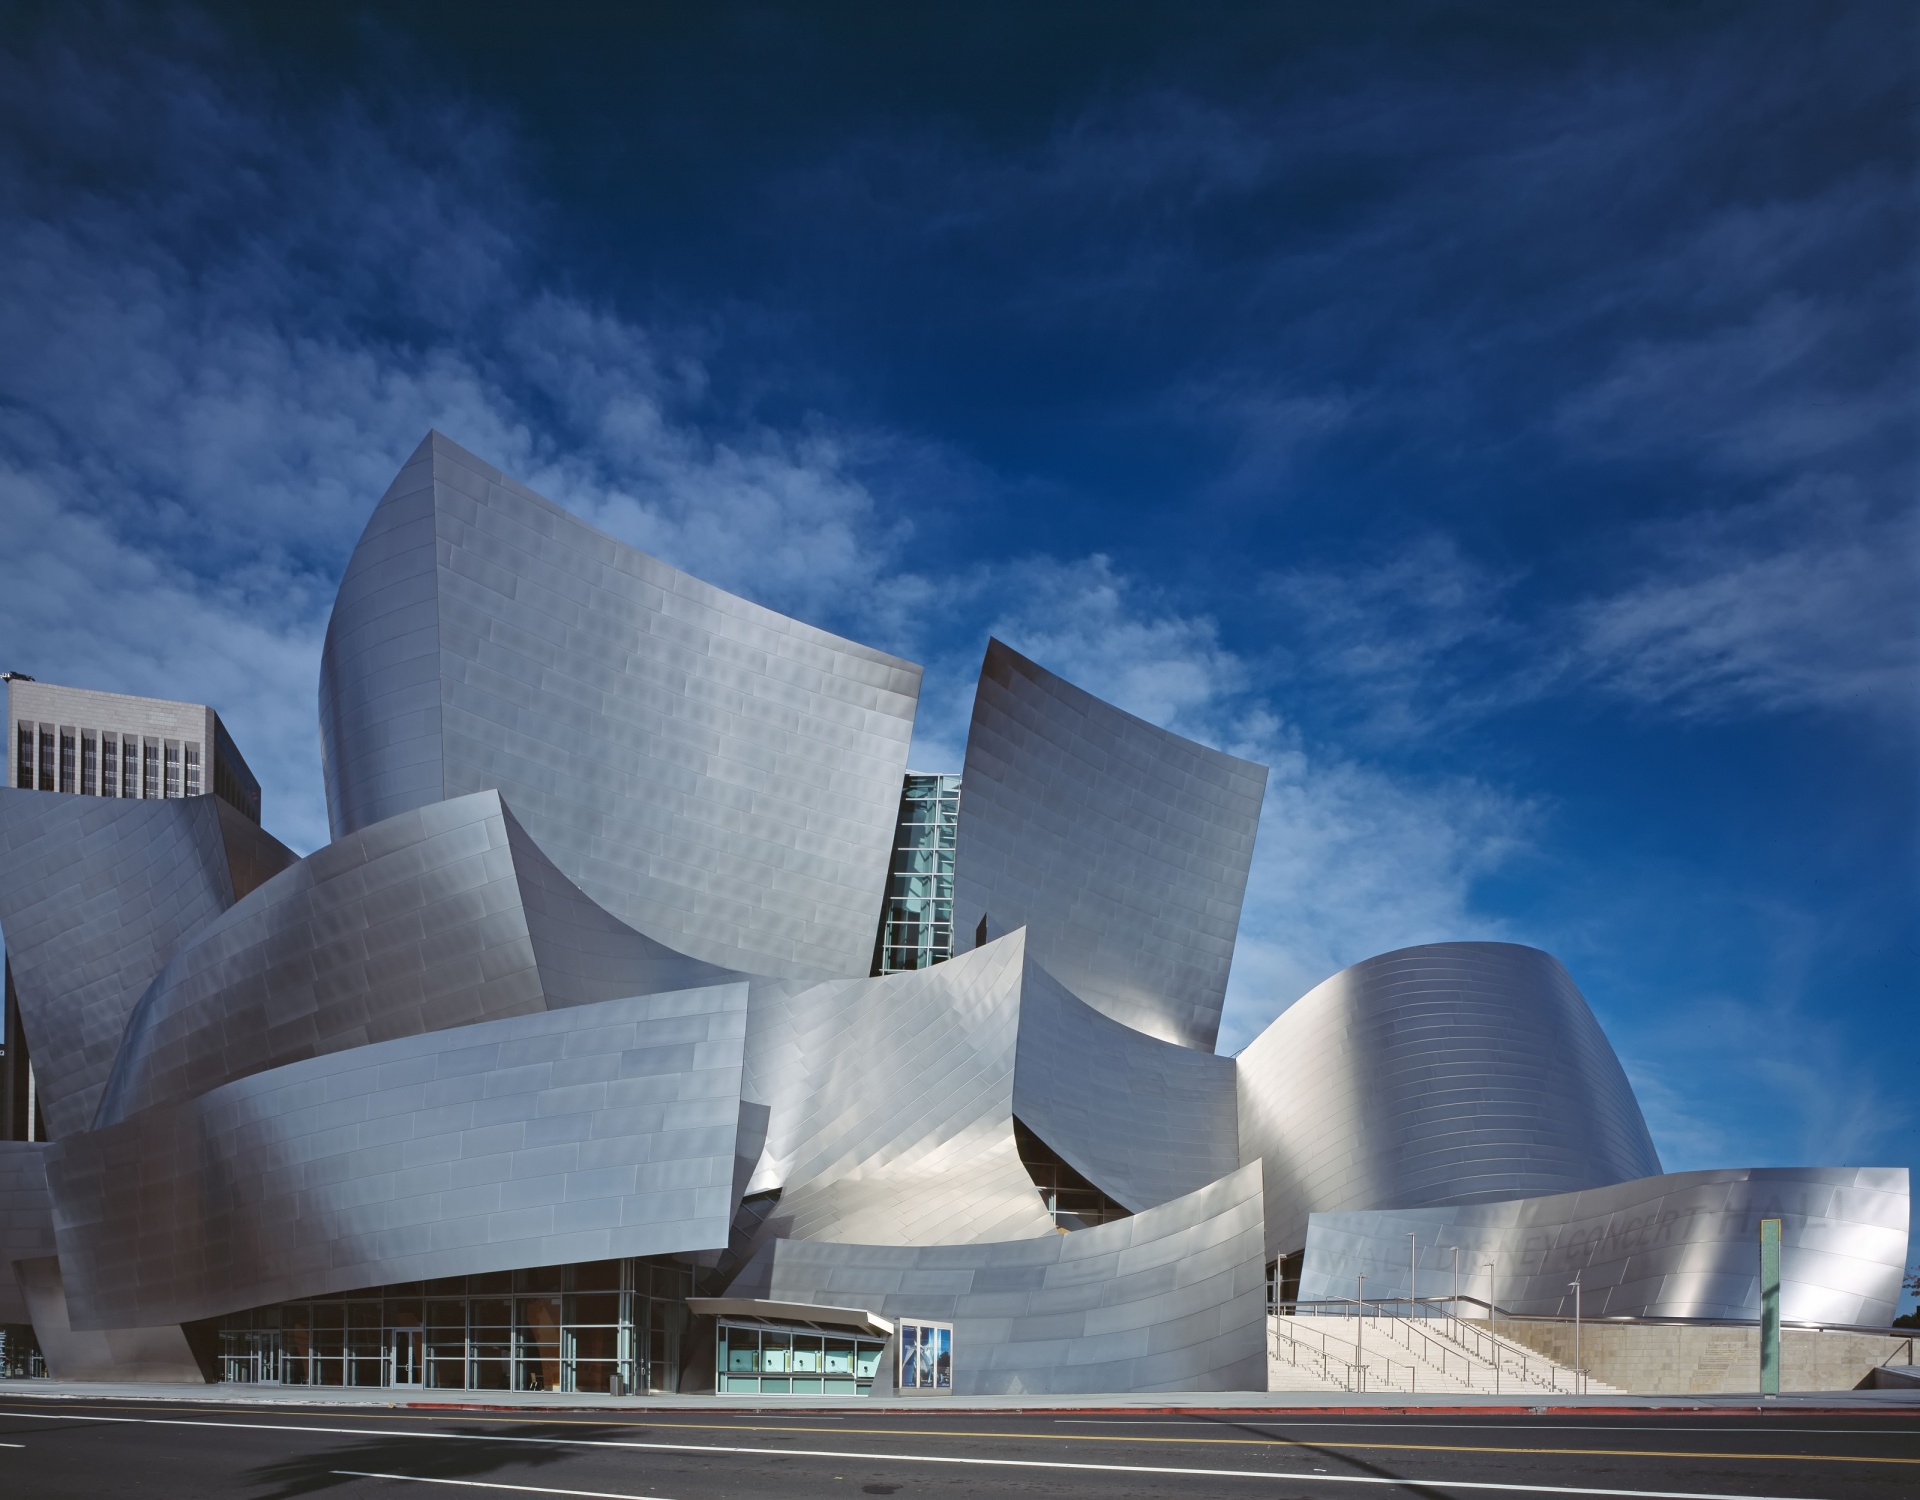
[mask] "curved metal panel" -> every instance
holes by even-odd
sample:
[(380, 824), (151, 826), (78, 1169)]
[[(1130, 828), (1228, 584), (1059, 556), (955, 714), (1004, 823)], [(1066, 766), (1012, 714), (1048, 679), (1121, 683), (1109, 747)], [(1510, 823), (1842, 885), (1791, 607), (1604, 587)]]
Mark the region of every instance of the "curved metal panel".
[(1259, 1163), (1253, 1163), (1191, 1194), (1115, 1223), (1008, 1243), (907, 1247), (781, 1240), (767, 1249), (737, 1277), (727, 1294), (867, 1309), (889, 1318), (932, 1318), (954, 1324), (954, 1392), (959, 1395), (1186, 1390), (1265, 1390), (1265, 1288)]
[(984, 919), (991, 935), (1027, 925), (1033, 958), (1090, 1005), (1119, 1021), (1167, 1041), (1211, 1052), (1215, 1044), (1267, 774), (1267, 769), (1187, 740), (1114, 708), (992, 639), (979, 678), (965, 759), (957, 840), (954, 921), (956, 947), (970, 943)]
[(1309, 1213), (1474, 1203), (1574, 1190), (1655, 1175), (1661, 1168), (1636, 1098), (1604, 1034), (1565, 969), (1547, 953), (1511, 943), (1442, 943), (1399, 950), (1342, 970), (1294, 1003), (1238, 1055), (1241, 1156), (1265, 1162), (1269, 1252), (1279, 1257), (1305, 1245)]
[(403, 813), (331, 844), (277, 876), (192, 937), (155, 980), (135, 1010), (96, 1121), (102, 1127), (163, 1103), (187, 1100), (235, 1079), (322, 1054), (503, 1017), (709, 983), (738, 977), (670, 950), (616, 921), (565, 880), (515, 822), (495, 792), (485, 792)]
[(1235, 1061), (1161, 1041), (1100, 1014), (1029, 959), (1022, 984), (1012, 1112), (1073, 1167), (1118, 1202), (1136, 1212), (1182, 1196), (1234, 1171), (1239, 1166)]
[(1907, 1168), (1755, 1168), (1660, 1175), (1579, 1192), (1452, 1208), (1312, 1215), (1299, 1293), (1303, 1299), (1351, 1296), (1361, 1273), (1369, 1295), (1405, 1296), (1409, 1280), (1409, 1235), (1416, 1236), (1423, 1297), (1451, 1293), (1454, 1250), (1459, 1249), (1462, 1291), (1520, 1315), (1573, 1316), (1575, 1275), (1581, 1279), (1581, 1311), (1589, 1317), (1758, 1318), (1758, 1220), (1781, 1218), (1781, 1317), (1787, 1321), (1887, 1325), (1897, 1309), (1907, 1250), (1909, 1183)]
[(0, 1141), (0, 1323), (26, 1323), (31, 1321), (25, 1297), (14, 1270), (16, 1262), (55, 1256), (51, 1201), (46, 1178), (46, 1161), (53, 1148), (47, 1143)]
[(73, 1327), (89, 1329), (181, 1322), (297, 1297), (402, 1281), (621, 1256), (688, 1252), (724, 1247), (732, 1211), (746, 984), (737, 982), (516, 1017), (389, 1041), (282, 1066), (58, 1144), (49, 1167), (59, 1251)]
[(233, 891), (216, 798), (121, 800), (0, 788), (0, 919), (49, 1134), (57, 1138), (86, 1128), (98, 1106), (130, 1015), (142, 993), (182, 941), (233, 905)]
[(778, 1206), (756, 1235), (923, 1244), (1051, 1234), (1052, 1222), (1017, 1152), (1012, 1131), (1012, 1106), (1023, 975), (1024, 934), (1016, 933), (933, 968), (864, 980), (754, 988), (747, 1051), (745, 1094), (770, 1106), (766, 1147), (747, 1191), (783, 1190)]
[(712, 587), (609, 538), (435, 433), (422, 444), (376, 510), (348, 568), (324, 646), (321, 701), (330, 811), (336, 836), (441, 798), (498, 788), (560, 869), (614, 915), (691, 955), (736, 969), (817, 978), (868, 973), (920, 678), (918, 666), (799, 623)]

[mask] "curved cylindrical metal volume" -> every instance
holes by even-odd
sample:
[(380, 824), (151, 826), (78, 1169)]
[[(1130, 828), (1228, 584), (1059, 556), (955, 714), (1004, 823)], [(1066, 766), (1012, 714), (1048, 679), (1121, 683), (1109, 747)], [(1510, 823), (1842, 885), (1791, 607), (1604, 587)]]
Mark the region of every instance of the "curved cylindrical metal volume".
[(560, 870), (617, 917), (685, 953), (735, 969), (817, 978), (868, 973), (921, 674), (919, 666), (794, 621), (690, 577), (599, 532), (434, 432), (412, 456), (376, 509), (345, 572), (323, 648), (320, 709), (329, 809), (336, 837), (442, 799), (497, 788)]
[(1269, 1254), (1283, 1256), (1304, 1247), (1309, 1213), (1461, 1204), (1567, 1191), (1655, 1175), (1661, 1168), (1637, 1101), (1613, 1050), (1565, 969), (1547, 953), (1511, 943), (1438, 943), (1388, 953), (1341, 971), (1297, 1001), (1238, 1055), (1241, 1153), (1265, 1162)]
[(1754, 1168), (1668, 1174), (1571, 1193), (1460, 1207), (1313, 1215), (1299, 1289), (1302, 1299), (1345, 1298), (1363, 1273), (1370, 1295), (1405, 1296), (1409, 1277), (1409, 1236), (1417, 1247), (1423, 1297), (1449, 1293), (1455, 1249), (1463, 1273), (1460, 1291), (1516, 1314), (1572, 1316), (1574, 1277), (1581, 1281), (1581, 1309), (1586, 1316), (1752, 1320), (1760, 1315), (1758, 1225), (1763, 1216), (1781, 1219), (1782, 1319), (1886, 1326), (1898, 1306), (1907, 1248), (1909, 1185), (1907, 1168)]

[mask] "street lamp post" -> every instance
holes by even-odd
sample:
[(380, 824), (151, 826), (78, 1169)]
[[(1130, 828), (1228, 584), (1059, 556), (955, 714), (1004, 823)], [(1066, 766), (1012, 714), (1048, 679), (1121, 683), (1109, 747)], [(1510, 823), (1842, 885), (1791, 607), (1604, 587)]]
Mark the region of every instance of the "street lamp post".
[(1357, 1274), (1356, 1323), (1356, 1379), (1358, 1388), (1363, 1391), (1365, 1386), (1365, 1370), (1363, 1357), (1364, 1305), (1364, 1274)]
[(1580, 1271), (1569, 1285), (1575, 1294), (1576, 1307), (1575, 1326), (1576, 1339), (1575, 1346), (1575, 1366), (1576, 1382), (1583, 1394), (1585, 1384), (1581, 1364), (1581, 1294)]

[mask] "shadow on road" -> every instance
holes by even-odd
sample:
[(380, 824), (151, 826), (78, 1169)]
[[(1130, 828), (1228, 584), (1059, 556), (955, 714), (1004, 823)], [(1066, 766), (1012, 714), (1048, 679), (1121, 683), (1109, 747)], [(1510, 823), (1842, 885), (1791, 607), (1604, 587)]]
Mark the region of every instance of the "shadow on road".
[[(554, 1464), (569, 1456), (565, 1448), (535, 1439), (544, 1432), (536, 1423), (522, 1427), (488, 1431), (486, 1441), (469, 1441), (450, 1433), (444, 1438), (374, 1436), (365, 1441), (327, 1447), (254, 1468), (243, 1477), (248, 1482), (271, 1488), (255, 1500), (291, 1500), (355, 1481), (335, 1471), (346, 1470), (434, 1479), (463, 1479), (494, 1473), (509, 1467), (538, 1468)], [(613, 1432), (609, 1427), (591, 1427), (569, 1431), (569, 1438), (589, 1438)]]

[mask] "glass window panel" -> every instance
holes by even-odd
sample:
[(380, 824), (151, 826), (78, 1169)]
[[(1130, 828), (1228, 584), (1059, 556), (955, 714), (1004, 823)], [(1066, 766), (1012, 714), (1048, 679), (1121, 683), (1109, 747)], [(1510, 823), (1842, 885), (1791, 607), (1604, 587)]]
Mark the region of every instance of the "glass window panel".
[(123, 798), (132, 798), (138, 796), (138, 742), (133, 736), (122, 736), (122, 769), (121, 794)]
[(580, 1264), (572, 1267), (572, 1286), (575, 1291), (618, 1291), (621, 1286), (621, 1271), (622, 1263), (618, 1260), (605, 1260)]
[(618, 1292), (575, 1295), (567, 1298), (566, 1323), (571, 1324), (613, 1324), (619, 1322), (621, 1297)]
[(104, 734), (101, 741), (101, 773), (100, 794), (105, 797), (117, 796), (119, 751), (117, 737)]
[(862, 1341), (857, 1345), (856, 1358), (856, 1375), (863, 1380), (872, 1380), (877, 1374), (878, 1366), (884, 1352), (884, 1344)]
[(424, 1325), (423, 1303), (417, 1299), (389, 1299), (384, 1306), (387, 1326), (398, 1328), (416, 1328)]
[(764, 1330), (761, 1339), (761, 1369), (763, 1373), (788, 1373), (791, 1369), (791, 1335), (781, 1331)]
[(514, 1291), (522, 1293), (558, 1293), (562, 1290), (563, 1268), (558, 1266), (522, 1269), (514, 1272)]
[(427, 1325), (435, 1331), (464, 1331), (467, 1319), (466, 1314), (467, 1305), (464, 1300), (454, 1301), (435, 1301), (427, 1303)]
[(820, 1372), (822, 1354), (821, 1339), (795, 1334), (792, 1351), (792, 1369), (794, 1373), (816, 1374)]

